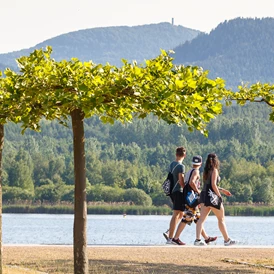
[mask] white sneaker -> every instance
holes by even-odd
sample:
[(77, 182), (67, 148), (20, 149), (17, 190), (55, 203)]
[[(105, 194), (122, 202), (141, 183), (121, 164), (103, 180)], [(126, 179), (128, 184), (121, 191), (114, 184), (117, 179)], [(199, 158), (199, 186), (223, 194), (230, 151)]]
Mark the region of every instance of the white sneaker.
[(172, 239), (168, 239), (166, 243), (167, 244), (171, 244), (172, 245), (173, 244)]
[(168, 235), (169, 230), (167, 230), (167, 231), (163, 233), (164, 238), (165, 236), (166, 241), (170, 240), (169, 239), (169, 233)]
[(225, 240), (224, 242), (224, 246), (228, 246), (235, 245), (237, 242), (234, 240), (230, 239), (226, 242)]
[(204, 241), (200, 240), (201, 241), (195, 240), (194, 243), (195, 246), (206, 246), (206, 243)]

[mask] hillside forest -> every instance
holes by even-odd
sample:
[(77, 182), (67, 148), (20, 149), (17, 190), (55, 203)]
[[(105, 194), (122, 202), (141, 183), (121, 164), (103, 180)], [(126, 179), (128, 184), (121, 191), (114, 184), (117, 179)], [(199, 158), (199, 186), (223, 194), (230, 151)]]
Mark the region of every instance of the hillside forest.
[(220, 24), (208, 34), (204, 33), (200, 33), (196, 38), (174, 48), (175, 54), (175, 62), (179, 64), (191, 64), (200, 66), (210, 71), (209, 77), (220, 77), (226, 80), (227, 86), (236, 89), (242, 82), (247, 83), (256, 83), (257, 81), (274, 83), (274, 57), (273, 53), (274, 47), (274, 18), (252, 19), (237, 18), (232, 20), (226, 21)]
[[(184, 163), (189, 170), (192, 156), (199, 154), (205, 158), (208, 153), (216, 151), (221, 161), (221, 186), (230, 190), (234, 196), (226, 199), (226, 203), (257, 203), (270, 204), (274, 203), (274, 161), (274, 141), (272, 137), (274, 133), (274, 125), (265, 118), (268, 114), (267, 106), (253, 103), (242, 107), (235, 105), (224, 108), (224, 113), (208, 125), (209, 137), (205, 137), (198, 132), (189, 132), (186, 127), (179, 127), (167, 124), (151, 116), (143, 120), (137, 120), (130, 124), (124, 125), (118, 122), (113, 125), (105, 125), (96, 117), (87, 119), (85, 124), (87, 169), (87, 198), (89, 202), (108, 203), (122, 203), (149, 206), (153, 204), (157, 206), (168, 204), (169, 200), (163, 193), (161, 185), (167, 174), (169, 164), (174, 158), (174, 152), (177, 146), (181, 145), (187, 148), (187, 156)], [(28, 130), (21, 136), (19, 125), (9, 124), (5, 127), (6, 137), (3, 159), (3, 202), (7, 204), (19, 203), (46, 203), (73, 202), (74, 186), (71, 129), (62, 126), (55, 122), (43, 121), (41, 133)]]

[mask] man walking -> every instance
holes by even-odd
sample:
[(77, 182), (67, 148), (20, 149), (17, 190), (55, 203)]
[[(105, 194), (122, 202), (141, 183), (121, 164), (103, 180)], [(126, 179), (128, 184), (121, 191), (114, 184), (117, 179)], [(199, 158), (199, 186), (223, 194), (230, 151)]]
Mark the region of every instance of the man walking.
[(178, 147), (176, 150), (176, 155), (175, 161), (173, 161), (170, 165), (170, 170), (173, 174), (174, 186), (171, 192), (171, 196), (170, 196), (173, 203), (173, 214), (170, 223), (168, 234), (164, 233), (164, 236), (167, 237), (167, 244), (173, 244), (172, 242), (174, 234), (175, 229), (178, 223), (181, 219), (184, 208), (183, 196), (184, 180), (185, 167), (182, 163), (184, 159), (186, 156), (186, 151), (184, 147)]

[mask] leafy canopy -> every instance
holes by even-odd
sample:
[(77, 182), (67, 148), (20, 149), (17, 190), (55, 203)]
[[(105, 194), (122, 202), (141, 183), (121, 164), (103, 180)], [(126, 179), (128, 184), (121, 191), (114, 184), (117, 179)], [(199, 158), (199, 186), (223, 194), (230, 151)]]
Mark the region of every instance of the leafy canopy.
[(166, 52), (162, 50), (158, 57), (148, 60), (142, 66), (134, 62), (132, 64), (123, 59), (123, 67), (116, 67), (109, 64), (103, 65), (91, 62), (82, 62), (75, 58), (58, 62), (51, 58), (52, 49), (48, 47), (44, 50), (36, 50), (28, 56), (20, 57), (17, 62), (21, 72), (16, 73), (9, 69), (5, 71), (5, 78), (1, 78), (1, 94), (4, 98), (5, 108), (0, 109), (0, 113), (6, 112), (7, 108), (12, 108), (14, 120), (18, 122), (22, 122), (23, 128), (30, 127), (34, 129), (39, 128), (39, 122), (42, 116), (50, 120), (57, 119), (64, 123), (73, 110), (80, 109), (87, 118), (97, 114), (103, 122), (113, 123), (116, 119), (123, 122), (130, 121), (135, 117), (143, 118), (151, 113), (169, 123), (178, 124), (186, 123), (190, 130), (196, 129), (207, 135), (205, 127), (210, 120), (222, 112), (222, 105), (221, 101), (226, 95), (224, 80), (219, 78), (212, 80), (207, 77), (207, 72), (198, 67), (176, 65), (172, 63), (173, 58)]

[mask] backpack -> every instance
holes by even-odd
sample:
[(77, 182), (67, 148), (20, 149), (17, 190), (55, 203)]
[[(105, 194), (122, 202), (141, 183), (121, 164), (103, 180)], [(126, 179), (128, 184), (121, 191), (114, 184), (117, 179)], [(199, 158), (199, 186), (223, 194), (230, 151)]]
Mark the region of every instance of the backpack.
[(172, 191), (174, 188), (175, 187), (174, 184), (173, 172), (175, 169), (179, 164), (177, 164), (173, 169), (171, 172), (170, 170), (166, 179), (162, 185), (163, 190), (166, 196), (170, 196), (172, 192)]
[(184, 200), (186, 205), (191, 208), (195, 208), (199, 203), (199, 195), (196, 193), (194, 191), (191, 187), (189, 183), (190, 180), (192, 176), (194, 170), (193, 168), (190, 172), (189, 170), (189, 176), (186, 181), (185, 184), (185, 186), (183, 190), (183, 194)]

